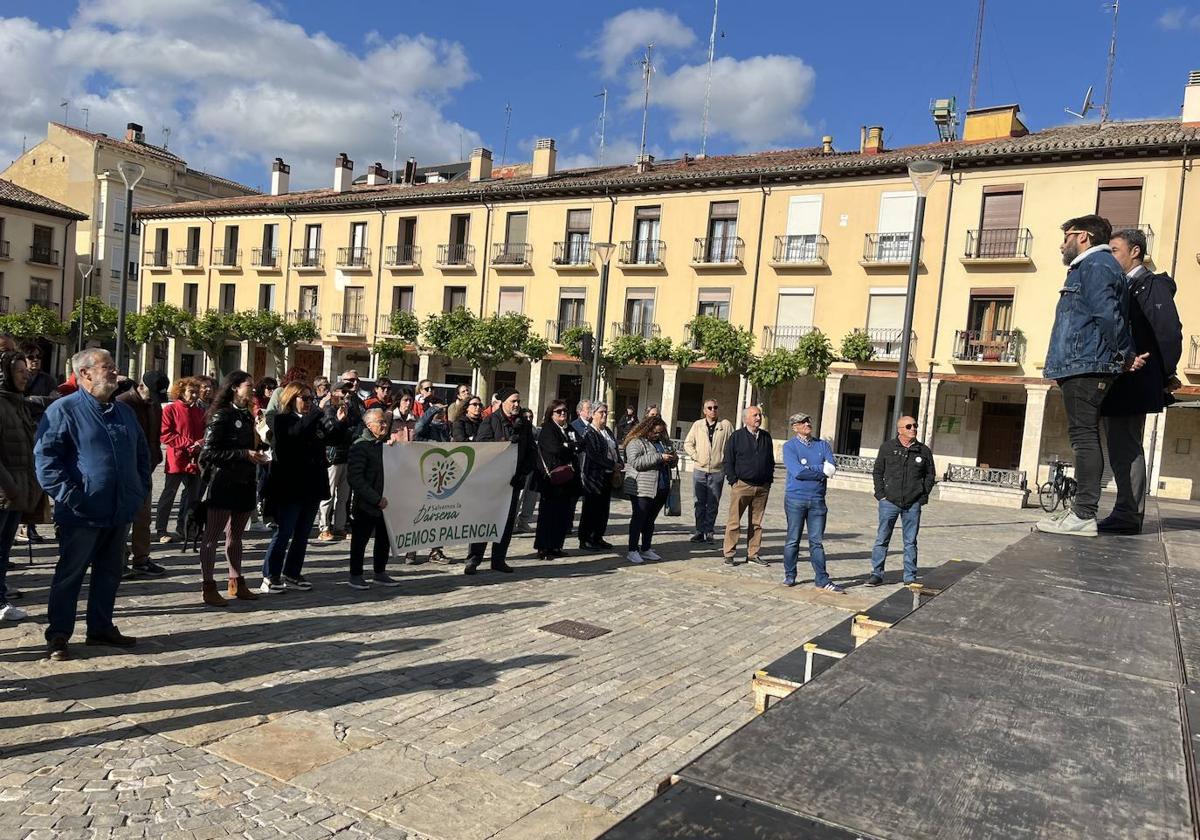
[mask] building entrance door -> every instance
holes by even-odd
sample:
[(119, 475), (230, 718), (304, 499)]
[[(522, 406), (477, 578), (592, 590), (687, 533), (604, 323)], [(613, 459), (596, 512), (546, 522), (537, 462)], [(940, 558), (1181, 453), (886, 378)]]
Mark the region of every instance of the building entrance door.
[(640, 388), (638, 380), (623, 380), (617, 379), (614, 390), (614, 405), (610, 407), (610, 422), (614, 424), (624, 416), (626, 407), (633, 406), (636, 416), (641, 417), (638, 404)]
[(836, 440), (836, 453), (856, 456), (860, 454), (865, 413), (865, 395), (845, 393), (841, 397), (838, 428)]
[(582, 377), (578, 375), (559, 374), (558, 382), (557, 397), (567, 402), (568, 414), (568, 420), (573, 420), (576, 415), (576, 406), (581, 398), (582, 390)]
[(1024, 404), (998, 403), (984, 402), (980, 427), (977, 466), (995, 469), (1016, 469), (1019, 465), (1023, 431), (1025, 408)]

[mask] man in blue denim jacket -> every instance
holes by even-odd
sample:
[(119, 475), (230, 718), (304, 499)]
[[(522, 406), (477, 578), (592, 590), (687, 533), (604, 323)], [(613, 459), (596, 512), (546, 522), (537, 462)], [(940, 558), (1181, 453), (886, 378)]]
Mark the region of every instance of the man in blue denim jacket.
[(1071, 509), (1037, 522), (1037, 530), (1045, 533), (1093, 537), (1097, 535), (1096, 513), (1099, 500), (1103, 458), (1100, 442), (1100, 408), (1116, 376), (1124, 370), (1137, 369), (1145, 361), (1135, 356), (1127, 315), (1128, 289), (1124, 273), (1114, 257), (1109, 244), (1112, 231), (1108, 221), (1094, 214), (1069, 220), (1061, 226), (1065, 237), (1060, 248), (1068, 273), (1061, 289), (1043, 373), (1046, 378), (1056, 380), (1061, 391), (1068, 422), (1068, 433), (1075, 458), (1075, 477), (1078, 487)]

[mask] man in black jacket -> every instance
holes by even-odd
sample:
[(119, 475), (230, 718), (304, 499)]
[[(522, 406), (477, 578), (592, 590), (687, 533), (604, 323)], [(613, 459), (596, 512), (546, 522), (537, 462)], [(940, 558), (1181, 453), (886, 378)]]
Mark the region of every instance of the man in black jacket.
[(745, 510), (750, 510), (747, 537), (747, 552), (749, 561), (759, 565), (769, 565), (760, 556), (762, 535), (761, 524), (766, 508), (775, 466), (773, 443), (769, 434), (761, 429), (762, 413), (761, 408), (752, 405), (745, 410), (744, 425), (730, 436), (726, 444), (724, 459), (725, 479), (731, 488), (729, 509), (723, 547), (724, 563), (736, 566), (735, 553), (740, 534), (740, 522)]
[[(475, 442), (509, 442), (517, 447), (517, 467), (510, 483), (511, 497), (506, 524), (500, 541), (492, 543), (491, 568), (496, 571), (510, 573), (514, 570), (505, 562), (513, 534), (515, 518), (518, 510), (518, 498), (531, 470), (534, 445), (530, 425), (522, 418), (519, 393), (514, 388), (502, 388), (497, 393), (501, 406), (482, 422), (475, 438)], [(471, 543), (464, 574), (473, 575), (482, 561), (487, 543)]]
[(901, 519), (904, 544), (904, 583), (916, 582), (918, 553), (917, 542), (922, 508), (928, 501), (936, 480), (936, 476), (932, 452), (926, 445), (916, 440), (916, 419), (905, 415), (898, 422), (897, 437), (884, 443), (876, 458), (873, 470), (875, 498), (879, 501), (877, 538), (872, 553), (872, 573), (866, 584), (870, 586), (882, 585), (887, 551), (897, 518)]
[(1157, 414), (1176, 401), (1171, 393), (1181, 386), (1175, 371), (1182, 354), (1182, 327), (1174, 299), (1177, 284), (1166, 274), (1154, 274), (1144, 265), (1147, 244), (1145, 235), (1138, 229), (1116, 231), (1110, 242), (1114, 257), (1125, 271), (1129, 287), (1129, 306), (1126, 316), (1130, 325), (1136, 355), (1148, 354), (1144, 367), (1121, 374), (1113, 384), (1101, 407), (1109, 457), (1117, 489), (1117, 501), (1111, 514), (1096, 524), (1101, 532), (1136, 534), (1141, 531), (1147, 482), (1147, 472), (1142, 440), (1147, 414)]

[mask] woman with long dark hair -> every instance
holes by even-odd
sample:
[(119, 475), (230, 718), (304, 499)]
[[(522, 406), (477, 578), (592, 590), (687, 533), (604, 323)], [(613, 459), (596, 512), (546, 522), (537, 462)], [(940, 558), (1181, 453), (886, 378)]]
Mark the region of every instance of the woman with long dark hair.
[(622, 467), (617, 441), (607, 426), (608, 406), (604, 403), (598, 403), (593, 408), (592, 418), (583, 437), (583, 456), (581, 466), (581, 480), (584, 494), (578, 528), (580, 547), (585, 550), (608, 549), (614, 547), (604, 539), (609, 519), (613, 477), (615, 473), (620, 480)]
[(537, 439), (540, 500), (534, 546), (539, 559), (548, 560), (564, 556), (563, 545), (572, 525), (574, 505), (582, 490), (578, 472), (577, 455), (583, 446), (578, 434), (567, 422), (567, 403), (560, 399), (555, 399), (549, 404)]
[(249, 373), (240, 370), (227, 374), (207, 411), (204, 443), (199, 455), (201, 474), (200, 501), (205, 514), (200, 545), (200, 558), (203, 581), (203, 602), (210, 606), (226, 606), (227, 602), (217, 589), (214, 577), (217, 543), (223, 530), (225, 535), (225, 554), (229, 569), (228, 595), (232, 598), (256, 600), (258, 596), (247, 586), (241, 571), (242, 555), (242, 536), (255, 503), (256, 468), (270, 459), (266, 453), (259, 451), (253, 416), (253, 380)]
[(636, 479), (636, 494), (631, 498), (632, 514), (629, 528), (627, 560), (635, 564), (662, 559), (651, 547), (656, 520), (666, 502), (670, 486), (670, 471), (677, 461), (677, 456), (670, 446), (666, 422), (656, 414), (646, 416), (629, 433), (624, 442), (626, 466), (634, 471)]

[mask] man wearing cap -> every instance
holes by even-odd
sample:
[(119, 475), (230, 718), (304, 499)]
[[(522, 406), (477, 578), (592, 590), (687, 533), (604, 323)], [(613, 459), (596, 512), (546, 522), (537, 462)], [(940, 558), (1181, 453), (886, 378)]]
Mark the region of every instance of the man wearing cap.
[[(145, 373), (140, 384), (119, 394), (115, 399), (131, 408), (145, 437), (148, 449), (151, 473), (162, 462), (161, 438), (162, 402), (167, 401), (167, 388), (170, 382), (162, 372), (152, 370)], [(126, 579), (142, 576), (161, 576), (167, 570), (150, 559), (151, 525), (153, 502), (151, 493), (147, 493), (144, 502), (134, 518), (131, 532), (130, 551), (122, 576)]]
[(823, 544), (823, 536), (827, 517), (826, 494), (826, 481), (836, 473), (834, 455), (828, 443), (814, 436), (811, 415), (801, 412), (792, 415), (789, 420), (794, 436), (783, 445), (783, 457), (786, 474), (786, 489), (784, 506), (787, 525), (787, 538), (783, 549), (784, 584), (790, 587), (796, 584), (798, 547), (804, 529), (807, 524), (810, 561), (814, 571), (814, 584), (818, 589), (833, 593), (843, 593), (843, 588), (832, 581), (827, 572)]
[(918, 553), (917, 544), (922, 508), (927, 504), (937, 478), (931, 449), (916, 439), (916, 419), (907, 415), (900, 418), (897, 425), (897, 436), (883, 444), (876, 458), (873, 470), (874, 494), (878, 502), (878, 523), (877, 538), (872, 551), (872, 574), (866, 582), (866, 586), (878, 586), (883, 583), (886, 555), (896, 520), (901, 519), (904, 545), (904, 583), (916, 582)]
[(693, 466), (694, 512), (695, 530), (689, 541), (713, 543), (716, 517), (723, 489), (724, 453), (726, 443), (734, 430), (730, 421), (719, 417), (717, 400), (711, 398), (704, 400), (703, 417), (693, 423), (684, 441), (684, 449)]

